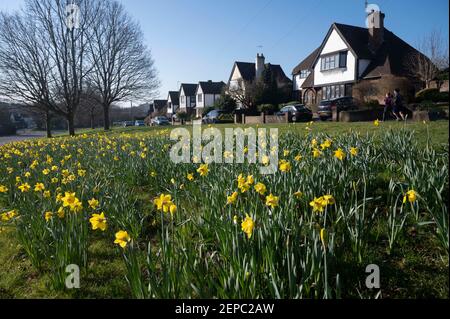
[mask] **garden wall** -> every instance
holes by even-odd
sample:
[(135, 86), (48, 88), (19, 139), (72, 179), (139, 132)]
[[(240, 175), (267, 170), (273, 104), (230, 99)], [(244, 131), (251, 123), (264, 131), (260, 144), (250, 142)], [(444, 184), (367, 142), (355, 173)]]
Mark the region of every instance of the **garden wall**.
[(342, 122), (348, 122), (369, 121), (373, 121), (377, 119), (381, 120), (383, 116), (383, 108), (381, 107), (378, 109), (356, 110), (357, 111), (343, 111), (339, 113), (339, 121)]
[[(288, 116), (287, 114), (283, 116), (273, 115), (268, 115), (262, 114), (258, 116), (248, 116), (242, 115), (242, 123), (245, 124), (259, 124), (278, 123), (288, 123)], [(239, 122), (236, 122), (237, 118), (235, 117), (235, 124)]]

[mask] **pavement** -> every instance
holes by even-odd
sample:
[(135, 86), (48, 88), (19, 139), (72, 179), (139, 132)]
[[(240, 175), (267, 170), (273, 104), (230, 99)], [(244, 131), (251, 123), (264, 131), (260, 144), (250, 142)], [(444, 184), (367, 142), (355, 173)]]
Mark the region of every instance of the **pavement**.
[(16, 135), (6, 136), (0, 136), (0, 145), (3, 145), (8, 143), (13, 142), (21, 141), (35, 138), (39, 138), (47, 136), (45, 131), (24, 130), (18, 130)]

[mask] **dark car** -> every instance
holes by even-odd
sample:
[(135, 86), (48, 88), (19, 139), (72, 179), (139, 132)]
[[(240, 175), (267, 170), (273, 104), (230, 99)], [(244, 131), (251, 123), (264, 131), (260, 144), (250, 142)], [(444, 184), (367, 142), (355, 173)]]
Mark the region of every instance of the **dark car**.
[(122, 126), (125, 127), (127, 127), (134, 126), (134, 122), (132, 121), (124, 121), (123, 123), (122, 121)]
[(289, 121), (296, 122), (304, 121), (308, 122), (312, 120), (313, 116), (313, 114), (311, 110), (304, 105), (302, 104), (294, 104), (296, 105), (292, 105), (284, 106), (279, 112), (275, 113), (280, 116), (285, 115), (287, 112), (289, 115)]
[(164, 116), (157, 116), (151, 120), (151, 125), (159, 126), (162, 125), (170, 125), (170, 121)]
[(202, 118), (202, 123), (207, 124), (228, 123), (232, 123), (233, 121), (233, 115), (224, 111), (220, 110), (213, 110), (209, 112)]
[(343, 97), (334, 99), (330, 100), (321, 101), (318, 107), (318, 112), (317, 112), (321, 120), (326, 120), (332, 117), (332, 108), (336, 108), (338, 112), (351, 110), (355, 110), (358, 108), (357, 107), (352, 97)]

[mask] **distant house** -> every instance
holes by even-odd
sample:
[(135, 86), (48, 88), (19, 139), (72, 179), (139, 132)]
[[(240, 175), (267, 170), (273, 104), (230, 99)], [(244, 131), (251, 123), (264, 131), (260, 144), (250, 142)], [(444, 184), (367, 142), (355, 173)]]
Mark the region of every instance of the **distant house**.
[(221, 95), (226, 85), (224, 82), (212, 82), (211, 80), (206, 82), (201, 82), (197, 85), (196, 94), (196, 115), (201, 116), (203, 109), (207, 107), (213, 106), (215, 102)]
[[(321, 101), (346, 96), (353, 96), (359, 99), (368, 98), (368, 93), (372, 99), (377, 99), (381, 102), (387, 90), (392, 92), (402, 82), (402, 87), (407, 90), (404, 94), (411, 94), (421, 87), (422, 83), (418, 80), (409, 62), (412, 56), (420, 53), (393, 33), (384, 27), (384, 13), (377, 11), (372, 11), (367, 18), (369, 26), (365, 28), (343, 24), (333, 23), (319, 48), (316, 49), (295, 67), (292, 73), (293, 75), (294, 91), (299, 100), (307, 104), (317, 104)], [(372, 86), (370, 93), (355, 89), (362, 83)]]
[(167, 112), (167, 100), (153, 100), (153, 102), (151, 105), (153, 109), (152, 115), (165, 115)]
[(197, 84), (188, 84), (184, 83), (180, 85), (179, 96), (179, 101), (180, 105), (179, 107), (180, 111), (184, 112), (191, 113), (195, 112), (196, 102), (196, 94)]
[[(235, 62), (232, 69), (228, 82), (228, 86), (229, 90), (241, 90), (245, 91), (247, 85), (262, 77), (264, 73), (264, 70), (270, 70), (272, 74), (276, 81), (278, 88), (289, 87), (292, 85), (292, 81), (285, 74), (280, 65), (273, 64), (269, 63), (265, 63), (265, 58), (263, 54), (257, 54), (255, 63), (245, 62)], [(241, 107), (240, 103), (237, 101), (239, 107)]]
[(180, 104), (179, 103), (179, 91), (170, 91), (168, 92), (167, 105), (167, 113), (169, 117), (169, 118), (174, 114), (176, 113), (179, 108)]

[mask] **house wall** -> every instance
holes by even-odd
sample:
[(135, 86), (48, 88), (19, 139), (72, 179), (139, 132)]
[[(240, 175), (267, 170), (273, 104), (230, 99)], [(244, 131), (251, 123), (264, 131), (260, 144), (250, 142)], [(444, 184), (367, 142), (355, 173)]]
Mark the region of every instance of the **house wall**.
[[(179, 105), (182, 110), (186, 111), (187, 108), (195, 107), (195, 103), (196, 98), (195, 96), (193, 97), (194, 101), (191, 101), (191, 96), (186, 96), (183, 89), (181, 89), (180, 92), (179, 101), (180, 105)], [(182, 101), (183, 99), (184, 96), (184, 101)]]
[[(356, 58), (352, 52), (348, 51), (347, 60), (347, 68), (340, 68), (332, 70), (321, 71), (321, 58), (319, 58), (314, 68), (314, 85), (323, 85), (342, 82), (349, 82), (355, 80), (355, 76)], [(328, 39), (321, 52), (321, 55), (334, 52), (347, 50), (349, 49), (336, 30), (333, 30)]]
[(234, 68), (232, 76), (231, 75), (229, 86), (230, 84), (230, 88), (235, 88), (239, 86), (239, 80), (243, 79), (237, 67), (234, 66)]
[(300, 77), (299, 73), (298, 75), (294, 75), (293, 80), (293, 87), (294, 91), (298, 91), (301, 90), (301, 86), (304, 82), (307, 79), (305, 78), (300, 78)]

